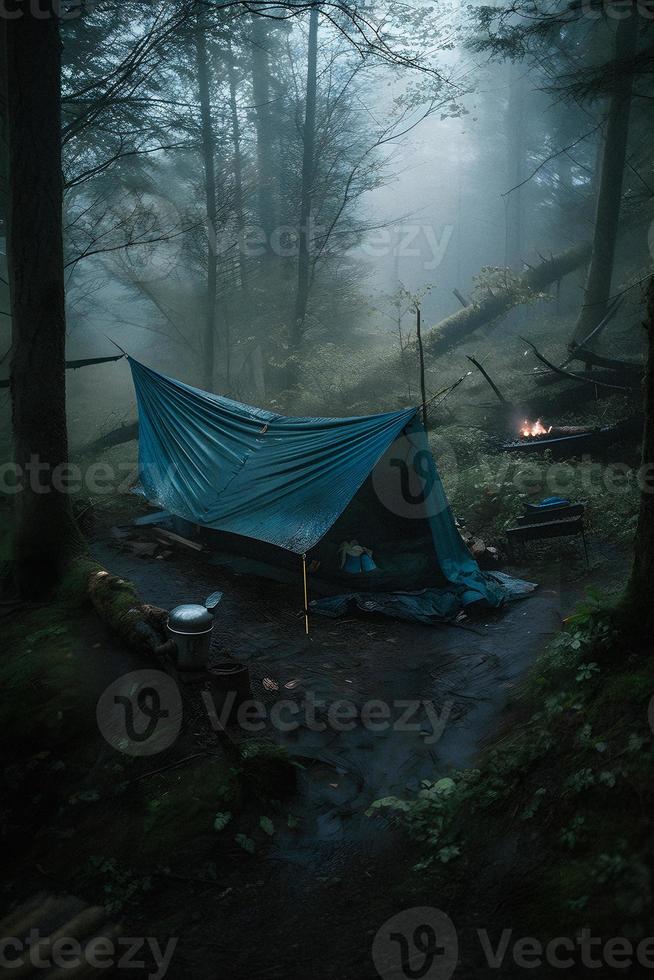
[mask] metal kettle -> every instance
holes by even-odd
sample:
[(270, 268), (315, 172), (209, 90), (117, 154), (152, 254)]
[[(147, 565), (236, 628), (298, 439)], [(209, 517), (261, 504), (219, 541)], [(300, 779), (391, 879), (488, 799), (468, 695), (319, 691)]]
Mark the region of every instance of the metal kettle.
[(205, 668), (208, 660), (215, 614), (223, 594), (218, 591), (211, 594), (203, 604), (185, 603), (177, 606), (169, 613), (167, 628), (176, 648), (176, 663), (179, 670), (186, 671), (199, 671)]

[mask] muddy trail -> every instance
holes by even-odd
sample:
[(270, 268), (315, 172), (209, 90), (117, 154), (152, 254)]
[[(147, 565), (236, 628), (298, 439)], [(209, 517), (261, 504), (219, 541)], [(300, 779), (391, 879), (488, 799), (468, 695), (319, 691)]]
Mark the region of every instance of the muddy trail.
[[(228, 654), (249, 666), (253, 698), (263, 703), (266, 720), (256, 735), (283, 744), (299, 765), (298, 786), (265, 852), (245, 857), (241, 866), (210, 885), (181, 883), (151, 896), (144, 926), (181, 939), (169, 975), (215, 978), (339, 978), (343, 980), (377, 977), (370, 955), (372, 939), (383, 922), (400, 908), (396, 887), (409, 875), (412, 861), (391, 823), (364, 815), (372, 801), (391, 795), (411, 797), (425, 778), (437, 779), (455, 767), (470, 766), (483, 743), (491, 738), (512, 690), (583, 592), (583, 579), (567, 584), (556, 567), (507, 570), (539, 583), (538, 591), (498, 613), (439, 627), (416, 626), (380, 618), (312, 619), (310, 637), (304, 636), (301, 587), (273, 582), (207, 563), (206, 557), (179, 547), (162, 559), (135, 555), (110, 528), (97, 529), (92, 553), (108, 570), (132, 581), (146, 601), (169, 609), (181, 602), (203, 601), (216, 588), (225, 593), (213, 631), (212, 659)], [(361, 724), (361, 708), (373, 701), (389, 705), (390, 717), (385, 724)], [(283, 717), (294, 725), (275, 724), (269, 713), (280, 699), (296, 706)], [(337, 701), (342, 705), (337, 726), (329, 712)]]

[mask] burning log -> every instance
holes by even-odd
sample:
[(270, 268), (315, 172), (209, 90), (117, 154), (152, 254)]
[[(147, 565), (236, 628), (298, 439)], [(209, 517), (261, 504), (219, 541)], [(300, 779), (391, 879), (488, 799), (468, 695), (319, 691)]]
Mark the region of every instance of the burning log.
[(535, 422), (524, 421), (520, 429), (520, 435), (525, 439), (531, 439), (549, 435), (552, 439), (566, 436), (573, 436), (585, 434), (593, 431), (593, 427), (587, 426), (557, 425), (553, 425), (545, 426), (539, 417)]
[(520, 435), (524, 438), (531, 438), (550, 434), (552, 430), (552, 426), (546, 428), (539, 419), (532, 423), (525, 419), (520, 429)]
[(643, 423), (643, 415), (637, 415), (612, 425), (594, 428), (578, 426), (553, 426), (545, 427), (539, 419), (536, 423), (524, 423), (520, 431), (521, 438), (505, 443), (502, 447), (503, 451), (537, 451), (545, 449), (569, 455), (574, 455), (607, 445), (619, 439), (642, 435)]

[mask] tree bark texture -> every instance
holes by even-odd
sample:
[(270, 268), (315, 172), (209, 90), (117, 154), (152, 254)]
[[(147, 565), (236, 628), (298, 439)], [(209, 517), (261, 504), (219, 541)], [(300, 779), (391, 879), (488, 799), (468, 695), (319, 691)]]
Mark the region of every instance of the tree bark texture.
[(217, 216), (215, 154), (215, 138), (211, 102), (211, 74), (204, 31), (205, 23), (200, 11), (197, 16), (195, 26), (195, 44), (199, 98), (201, 115), (202, 155), (205, 179), (205, 198), (207, 222), (207, 253), (206, 306), (203, 348), (205, 358), (203, 383), (206, 390), (213, 391), (216, 341), (217, 265)]
[(654, 636), (654, 277), (649, 282), (647, 297), (647, 319), (645, 324), (648, 344), (647, 363), (644, 381), (644, 399), (645, 421), (643, 441), (642, 463), (647, 475), (641, 494), (639, 517), (634, 547), (634, 557), (631, 575), (627, 590), (625, 607), (630, 621), (626, 624), (648, 638)]
[(297, 289), (291, 342), (291, 358), (296, 359), (304, 331), (309, 294), (311, 250), (311, 224), (315, 159), (317, 76), (318, 10), (314, 8), (310, 12), (304, 124), (303, 128), (303, 147), (300, 212)]
[(610, 297), (628, 143), (629, 125), (633, 83), (632, 63), (637, 47), (639, 12), (634, 4), (626, 18), (619, 21), (615, 41), (615, 84), (609, 103), (599, 180), (593, 238), (593, 250), (584, 293), (584, 302), (577, 321), (571, 346), (583, 340), (605, 316)]
[(66, 492), (64, 468), (68, 458), (65, 385), (65, 314), (62, 230), (62, 189), (60, 102), (61, 49), (58, 18), (26, 5), (21, 17), (6, 21), (7, 117), (9, 155), (8, 253), (12, 320), (11, 395), (15, 462), (21, 471), (23, 489), (14, 496), (16, 506), (13, 559), (16, 582), (22, 595), (40, 595), (56, 582), (71, 554), (79, 549), (82, 543), (73, 521), (70, 493)]
[(269, 28), (266, 19), (253, 14), (251, 35), (252, 41), (252, 79), (255, 108), (254, 112), (256, 139), (258, 202), (259, 220), (265, 237), (266, 249), (270, 252), (272, 234), (277, 224), (273, 181), (275, 172), (274, 161), (275, 135), (270, 104), (271, 98), (270, 66), (269, 61)]

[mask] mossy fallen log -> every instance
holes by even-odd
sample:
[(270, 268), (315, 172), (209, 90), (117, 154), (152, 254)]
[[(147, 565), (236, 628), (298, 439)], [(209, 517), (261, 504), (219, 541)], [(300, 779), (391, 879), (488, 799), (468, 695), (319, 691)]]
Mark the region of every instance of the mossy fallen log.
[(457, 311), (432, 328), (424, 338), (425, 353), (434, 357), (457, 345), (471, 333), (480, 327), (488, 324), (513, 307), (525, 301), (525, 298), (540, 292), (552, 283), (558, 281), (588, 262), (591, 250), (589, 243), (581, 243), (553, 256), (536, 266), (530, 267), (504, 289), (491, 292), (483, 299)]
[(167, 638), (165, 629), (167, 611), (142, 602), (132, 584), (111, 574), (99, 566), (90, 566), (86, 589), (88, 597), (96, 613), (110, 629), (120, 637), (132, 650), (149, 655), (163, 656), (167, 649)]

